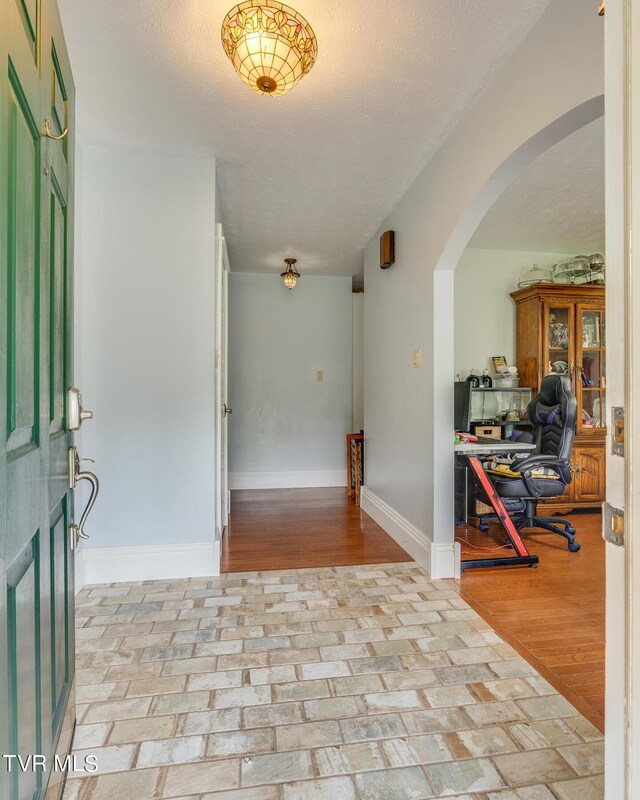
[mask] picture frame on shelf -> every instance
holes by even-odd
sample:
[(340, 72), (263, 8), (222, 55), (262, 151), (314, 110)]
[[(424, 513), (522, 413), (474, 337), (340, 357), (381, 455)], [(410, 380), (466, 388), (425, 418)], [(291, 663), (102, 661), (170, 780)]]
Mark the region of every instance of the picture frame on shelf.
[(508, 366), (507, 361), (505, 356), (493, 356), (492, 359), (493, 364), (496, 375), (500, 375), (506, 370)]

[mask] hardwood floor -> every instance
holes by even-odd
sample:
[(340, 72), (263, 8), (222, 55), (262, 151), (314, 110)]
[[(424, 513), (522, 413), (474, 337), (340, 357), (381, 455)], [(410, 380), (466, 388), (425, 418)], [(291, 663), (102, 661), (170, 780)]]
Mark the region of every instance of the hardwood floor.
[[(561, 538), (552, 534), (526, 534), (528, 551), (541, 557), (538, 569), (506, 568), (467, 570), (459, 581), (451, 581), (466, 601), (471, 605), (560, 692), (603, 732), (604, 724), (605, 569), (605, 549), (600, 530), (600, 514), (571, 514), (581, 548), (579, 552), (570, 554)], [(463, 557), (483, 557), (484, 553), (472, 547), (500, 547), (504, 542), (503, 530), (496, 524), (485, 535), (472, 526), (456, 528), (456, 537), (462, 544)]]
[(230, 525), (224, 539), (221, 567), (223, 572), (274, 570), (294, 568), (310, 568), (410, 561), (410, 557), (367, 515), (348, 498), (344, 488), (319, 489), (237, 490), (232, 492)]

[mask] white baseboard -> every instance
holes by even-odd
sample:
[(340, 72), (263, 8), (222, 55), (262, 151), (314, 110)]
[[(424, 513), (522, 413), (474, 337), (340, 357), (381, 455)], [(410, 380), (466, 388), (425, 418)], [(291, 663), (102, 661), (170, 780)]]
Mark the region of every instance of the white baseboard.
[(76, 593), (86, 584), (122, 582), (216, 576), (220, 574), (220, 553), (221, 543), (217, 541), (200, 543), (102, 548), (81, 547), (76, 552)]
[(430, 576), (434, 579), (454, 578), (459, 580), (461, 573), (461, 547), (459, 543), (454, 541), (450, 543), (431, 543), (431, 565)]
[(312, 471), (258, 472), (235, 472), (229, 473), (229, 486), (230, 490), (239, 489), (269, 489), (292, 488), (315, 488), (342, 487), (347, 485), (346, 469), (338, 470)]
[(361, 508), (370, 516), (419, 564), (427, 571), (432, 579), (459, 577), (460, 547), (456, 542), (434, 544), (427, 535), (416, 527), (400, 514), (365, 487), (361, 489)]

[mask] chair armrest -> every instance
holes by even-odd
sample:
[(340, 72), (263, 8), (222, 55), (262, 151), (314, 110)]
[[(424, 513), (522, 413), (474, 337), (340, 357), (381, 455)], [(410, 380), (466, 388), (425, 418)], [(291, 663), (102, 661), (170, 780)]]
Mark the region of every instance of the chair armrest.
[(566, 468), (571, 469), (571, 463), (569, 459), (564, 459), (552, 456), (536, 454), (526, 458), (520, 462), (512, 463), (512, 468), (518, 470), (521, 474), (524, 482), (532, 497), (540, 497), (542, 493), (534, 481), (532, 471), (537, 468), (548, 468), (557, 469), (558, 475), (562, 480), (561, 469)]
[(564, 459), (549, 455), (534, 454), (526, 457), (522, 460), (513, 462), (513, 467), (522, 472), (539, 467), (545, 467), (554, 468), (552, 467), (565, 468), (570, 467), (571, 463), (569, 459)]

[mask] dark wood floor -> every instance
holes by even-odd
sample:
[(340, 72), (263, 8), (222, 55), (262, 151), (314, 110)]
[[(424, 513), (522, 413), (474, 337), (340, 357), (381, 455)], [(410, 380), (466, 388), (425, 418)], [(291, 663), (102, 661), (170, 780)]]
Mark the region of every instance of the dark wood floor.
[(366, 514), (349, 499), (344, 488), (325, 489), (244, 490), (232, 491), (230, 524), (224, 539), (221, 566), (222, 572), (307, 568), (410, 561), (410, 557)]
[[(538, 568), (499, 568), (488, 570), (467, 570), (459, 581), (451, 582), (468, 602), (513, 646), (600, 730), (604, 729), (605, 572), (605, 546), (601, 537), (600, 514), (571, 514), (581, 548), (578, 553), (569, 553), (563, 539), (552, 534), (527, 534), (526, 541), (529, 551), (541, 557)], [(456, 536), (462, 543), (463, 557), (483, 557), (484, 553), (472, 547), (498, 547), (504, 543), (504, 534), (499, 526), (494, 526), (484, 535), (472, 526), (456, 528)]]

